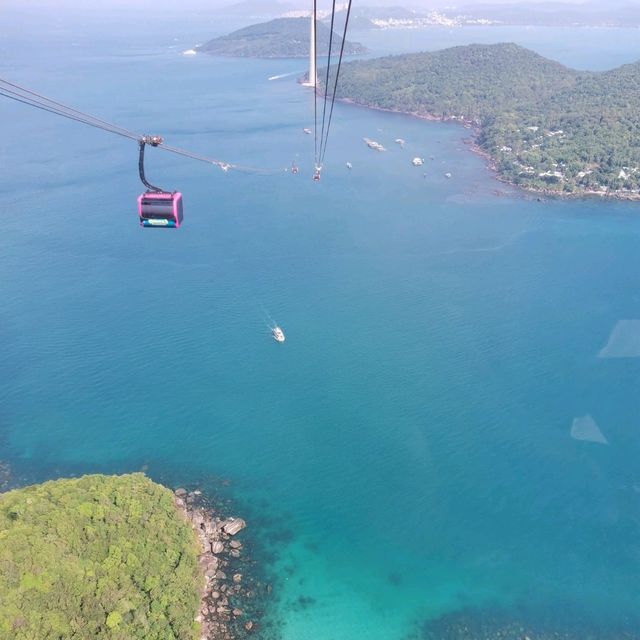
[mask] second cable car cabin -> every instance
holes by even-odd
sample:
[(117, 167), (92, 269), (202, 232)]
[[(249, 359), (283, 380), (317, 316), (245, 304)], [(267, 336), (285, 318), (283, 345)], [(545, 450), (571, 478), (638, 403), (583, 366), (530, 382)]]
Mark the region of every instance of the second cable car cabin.
[(179, 228), (183, 220), (183, 207), (182, 194), (178, 192), (168, 192), (152, 185), (146, 179), (144, 168), (145, 145), (149, 144), (155, 147), (164, 142), (160, 136), (143, 136), (139, 142), (140, 149), (139, 162), (139, 173), (142, 183), (149, 189), (138, 197), (138, 215), (141, 227), (170, 228)]

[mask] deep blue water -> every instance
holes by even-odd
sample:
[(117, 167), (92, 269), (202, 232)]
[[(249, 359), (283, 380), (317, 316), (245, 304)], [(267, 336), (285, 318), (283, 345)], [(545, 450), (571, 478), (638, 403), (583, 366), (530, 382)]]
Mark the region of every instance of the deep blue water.
[[(151, 150), (147, 159), (150, 180), (185, 194), (186, 224), (177, 232), (145, 231), (136, 226), (137, 154), (135, 143), (12, 104), (0, 103), (0, 194), (4, 226), (0, 239), (0, 354), (0, 459), (10, 462), (16, 478), (36, 480), (69, 473), (147, 469), (150, 476), (188, 485), (208, 476), (228, 478), (236, 501), (247, 506), (255, 522), (278, 519), (291, 535), (276, 564), (278, 609), (284, 639), (402, 638), (424, 621), (465, 610), (531, 617), (552, 628), (571, 627), (576, 635), (626, 632), (640, 638), (638, 579), (640, 568), (640, 358), (598, 358), (617, 322), (640, 318), (640, 205), (602, 201), (536, 201), (497, 182), (462, 141), (468, 132), (456, 127), (338, 105), (322, 183), (311, 182), (312, 142), (301, 130), (311, 124), (312, 98), (292, 77), (269, 83), (268, 76), (299, 71), (301, 62), (183, 57), (179, 52), (226, 28), (202, 16), (158, 17), (141, 34), (138, 19), (123, 25), (115, 17), (57, 16), (47, 23), (24, 11), (8, 13), (0, 29), (0, 74), (139, 132), (161, 133), (173, 144), (253, 167), (280, 168), (296, 159), (302, 172), (269, 177), (234, 174)], [(361, 34), (380, 53), (481, 41), (514, 40), (579, 68), (603, 69), (640, 58), (638, 31), (491, 29)], [(608, 446), (571, 438), (573, 420), (590, 414), (608, 441)], [(276, 346), (264, 325), (267, 312), (284, 327), (288, 342)], [(386, 154), (371, 153), (361, 141), (368, 135), (390, 148)], [(415, 154), (430, 158), (422, 171), (409, 165)], [(408, 141), (403, 151), (392, 142), (398, 136)]]

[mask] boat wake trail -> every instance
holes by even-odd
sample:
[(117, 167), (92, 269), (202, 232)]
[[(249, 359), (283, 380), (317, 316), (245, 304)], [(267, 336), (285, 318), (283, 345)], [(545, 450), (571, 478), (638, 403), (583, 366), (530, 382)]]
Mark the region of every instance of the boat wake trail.
[(299, 72), (292, 72), (284, 74), (276, 75), (275, 75), (268, 78), (269, 82), (270, 81), (278, 80), (283, 78), (290, 77), (297, 74)]
[(268, 310), (262, 305), (261, 306), (263, 316), (263, 320), (267, 328), (271, 331), (277, 326), (277, 324), (270, 314)]

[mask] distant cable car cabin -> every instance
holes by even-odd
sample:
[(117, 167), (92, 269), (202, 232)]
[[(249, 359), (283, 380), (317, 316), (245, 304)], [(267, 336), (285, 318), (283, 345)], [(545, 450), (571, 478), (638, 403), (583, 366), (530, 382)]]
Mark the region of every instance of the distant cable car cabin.
[(147, 191), (138, 197), (138, 213), (140, 225), (144, 227), (169, 228), (179, 228), (183, 220), (183, 207), (182, 194), (178, 192), (168, 192), (154, 186), (147, 181), (144, 169), (144, 162), (145, 146), (148, 144), (155, 147), (162, 143), (162, 138), (158, 136), (143, 136), (139, 142), (140, 151), (139, 158), (139, 173), (142, 183), (147, 187)]

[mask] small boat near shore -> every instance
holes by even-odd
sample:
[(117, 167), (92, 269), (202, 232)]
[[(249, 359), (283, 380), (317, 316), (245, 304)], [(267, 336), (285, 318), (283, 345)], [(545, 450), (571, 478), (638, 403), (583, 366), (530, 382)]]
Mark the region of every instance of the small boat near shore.
[(370, 148), (377, 151), (386, 151), (385, 147), (381, 144), (374, 140), (367, 138), (363, 139), (369, 148)]
[(272, 328), (272, 335), (275, 341), (281, 343), (285, 342), (285, 337), (284, 333), (280, 327), (276, 326)]

